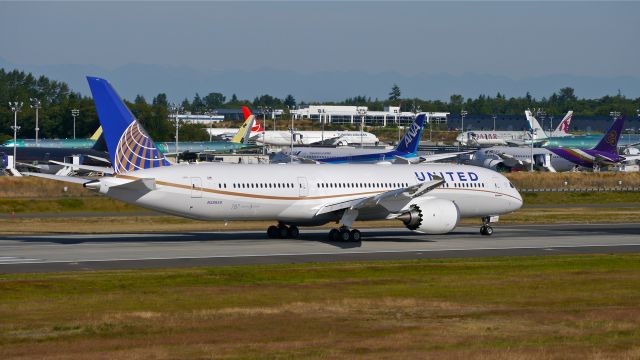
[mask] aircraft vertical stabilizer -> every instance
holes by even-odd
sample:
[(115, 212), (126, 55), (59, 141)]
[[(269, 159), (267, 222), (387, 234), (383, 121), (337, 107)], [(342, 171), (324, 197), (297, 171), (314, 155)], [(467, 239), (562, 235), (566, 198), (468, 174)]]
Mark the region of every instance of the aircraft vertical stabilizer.
[(417, 153), (422, 131), (424, 127), (426, 119), (426, 114), (422, 113), (422, 114), (417, 115), (413, 123), (407, 130), (403, 138), (401, 139), (396, 148), (396, 151), (409, 154), (413, 154)]
[(112, 165), (116, 174), (124, 173), (141, 169), (170, 166), (170, 164), (127, 107), (107, 80), (95, 77), (87, 77), (103, 132)]
[(572, 119), (572, 117), (573, 111), (568, 111), (564, 118), (562, 120), (554, 131), (554, 133), (557, 133), (565, 135), (570, 135), (569, 130), (569, 126)]
[(245, 121), (231, 140), (232, 143), (239, 143), (246, 144), (252, 130), (255, 120), (255, 116), (251, 114), (250, 110), (245, 106), (243, 106), (242, 109), (245, 117)]
[(531, 129), (535, 130), (535, 134), (532, 140), (539, 139), (545, 139), (548, 137), (547, 136), (543, 129), (537, 120), (532, 114), (533, 113), (529, 110), (525, 110), (525, 113), (526, 117)]
[(618, 141), (624, 125), (624, 117), (617, 117), (609, 129), (604, 135), (600, 141), (592, 150), (595, 150), (604, 152), (613, 153), (617, 154), (617, 147)]

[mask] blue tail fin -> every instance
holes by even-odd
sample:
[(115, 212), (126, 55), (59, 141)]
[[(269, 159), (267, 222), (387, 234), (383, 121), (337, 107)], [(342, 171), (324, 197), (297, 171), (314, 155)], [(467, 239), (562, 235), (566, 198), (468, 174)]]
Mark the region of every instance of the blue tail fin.
[(396, 150), (399, 152), (407, 153), (408, 154), (417, 153), (419, 143), (424, 126), (426, 118), (426, 114), (423, 113), (416, 116), (415, 120), (412, 124), (407, 130), (404, 136), (397, 145)]
[(103, 129), (103, 134), (114, 170), (116, 174), (124, 173), (141, 169), (169, 166), (170, 164), (129, 110), (108, 81), (104, 79), (93, 77), (87, 77), (88, 82), (91, 90), (99, 119)]
[(601, 151), (611, 153), (617, 153), (617, 147), (618, 141), (624, 125), (624, 117), (617, 117), (609, 129), (604, 135), (600, 141), (592, 150)]

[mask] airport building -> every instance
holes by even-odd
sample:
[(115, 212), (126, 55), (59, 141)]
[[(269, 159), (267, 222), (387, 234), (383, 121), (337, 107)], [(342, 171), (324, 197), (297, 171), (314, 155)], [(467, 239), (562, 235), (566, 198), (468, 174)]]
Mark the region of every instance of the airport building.
[[(401, 125), (408, 125), (412, 123), (416, 115), (414, 112), (404, 112), (400, 111), (400, 107), (391, 106), (385, 107), (383, 111), (369, 111), (368, 107), (360, 106), (345, 106), (323, 105), (311, 105), (306, 108), (291, 110), (291, 112), (296, 119), (307, 119), (316, 120), (322, 123), (337, 124), (359, 124), (363, 116), (365, 124), (374, 126)], [(438, 124), (446, 124), (449, 113), (445, 112), (429, 112), (429, 121)]]
[[(178, 114), (177, 116), (179, 121), (183, 123), (194, 124), (204, 124), (208, 125), (208, 124), (220, 122), (225, 120), (225, 116), (218, 114), (196, 114), (187, 113), (183, 114)], [(175, 122), (176, 118), (176, 114), (170, 114), (169, 117), (170, 121)]]

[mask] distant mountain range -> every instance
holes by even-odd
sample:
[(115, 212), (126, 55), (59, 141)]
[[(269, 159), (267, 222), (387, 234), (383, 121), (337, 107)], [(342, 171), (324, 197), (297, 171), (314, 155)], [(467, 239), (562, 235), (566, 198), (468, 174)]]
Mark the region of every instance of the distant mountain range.
[(459, 76), (441, 73), (407, 76), (392, 72), (368, 73), (356, 71), (301, 73), (266, 68), (249, 71), (205, 71), (183, 66), (128, 64), (112, 69), (91, 65), (17, 65), (0, 58), (0, 68), (7, 70), (17, 69), (68, 83), (73, 90), (88, 95), (89, 90), (84, 77), (90, 75), (106, 77), (115, 85), (121, 96), (131, 100), (140, 93), (149, 101), (160, 92), (165, 92), (172, 101), (180, 101), (185, 98), (192, 99), (196, 92), (203, 96), (211, 92), (220, 92), (229, 98), (235, 93), (239, 98), (252, 100), (256, 96), (267, 94), (283, 98), (290, 93), (299, 101), (339, 101), (359, 95), (375, 98), (386, 99), (393, 84), (398, 84), (404, 98), (438, 99), (448, 101), (450, 94), (461, 94), (465, 97), (474, 98), (481, 94), (495, 96), (498, 91), (508, 97), (525, 95), (528, 90), (534, 98), (549, 97), (553, 92), (567, 86), (574, 88), (577, 96), (581, 98), (597, 98), (607, 95), (616, 95), (619, 91), (628, 98), (640, 97), (640, 77), (626, 77), (607, 78), (567, 75), (562, 74), (516, 79), (498, 75), (468, 73)]

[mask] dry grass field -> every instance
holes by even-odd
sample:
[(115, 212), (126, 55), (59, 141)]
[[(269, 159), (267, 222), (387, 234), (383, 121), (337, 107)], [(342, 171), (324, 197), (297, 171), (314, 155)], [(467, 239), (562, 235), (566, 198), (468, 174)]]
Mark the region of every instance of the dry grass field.
[(416, 358), (491, 359), (640, 359), (640, 255), (610, 255), (521, 257), (323, 264), (231, 267), (17, 275), (0, 275), (0, 359), (294, 359), (412, 359)]
[[(640, 187), (640, 173), (618, 173), (614, 172), (608, 173), (604, 172), (598, 173), (581, 172), (577, 173), (570, 172), (560, 173), (539, 173), (517, 172), (504, 175), (511, 180), (517, 188), (528, 189), (550, 189), (565, 188), (569, 189), (580, 188), (608, 188), (631, 187)], [(623, 185), (618, 185), (620, 180)], [(567, 181), (567, 185), (563, 184)]]

